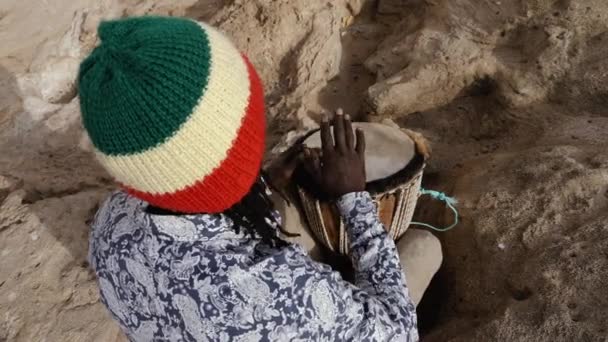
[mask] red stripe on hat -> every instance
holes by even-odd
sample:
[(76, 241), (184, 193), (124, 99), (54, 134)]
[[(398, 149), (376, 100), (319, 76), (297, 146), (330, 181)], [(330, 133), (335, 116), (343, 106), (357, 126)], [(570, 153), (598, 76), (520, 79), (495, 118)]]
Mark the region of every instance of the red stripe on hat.
[(247, 109), (236, 138), (222, 163), (213, 172), (194, 184), (176, 192), (163, 194), (153, 194), (122, 186), (128, 193), (158, 207), (184, 213), (217, 213), (225, 211), (241, 200), (250, 190), (259, 175), (265, 147), (265, 118), (263, 89), (262, 84), (257, 73), (247, 57), (243, 56), (248, 69), (251, 92)]

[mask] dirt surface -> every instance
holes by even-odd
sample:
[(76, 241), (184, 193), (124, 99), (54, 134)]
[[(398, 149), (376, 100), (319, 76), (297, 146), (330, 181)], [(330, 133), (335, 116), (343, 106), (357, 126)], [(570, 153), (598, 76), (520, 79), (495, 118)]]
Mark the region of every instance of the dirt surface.
[[(88, 224), (100, 202), (114, 186), (90, 155), (90, 145), (82, 132), (74, 81), (79, 62), (96, 43), (95, 28), (101, 19), (144, 14), (167, 14), (205, 20), (227, 32), (258, 68), (265, 84), (270, 134), (268, 149), (315, 125), (322, 112), (342, 107), (361, 120), (377, 121), (391, 119), (401, 126), (418, 131), (431, 141), (434, 152), (426, 173), (425, 185), (457, 196), (463, 221), (455, 230), (440, 235), (444, 251), (444, 266), (419, 310), (425, 341), (608, 341), (608, 59), (608, 2), (601, 0), (453, 0), (231, 1), (113, 1), (62, 0), (49, 2), (4, 0), (0, 5), (0, 341), (120, 341), (124, 339), (99, 300), (94, 278), (86, 263)], [(449, 212), (435, 203), (420, 201), (417, 220), (450, 220)]]

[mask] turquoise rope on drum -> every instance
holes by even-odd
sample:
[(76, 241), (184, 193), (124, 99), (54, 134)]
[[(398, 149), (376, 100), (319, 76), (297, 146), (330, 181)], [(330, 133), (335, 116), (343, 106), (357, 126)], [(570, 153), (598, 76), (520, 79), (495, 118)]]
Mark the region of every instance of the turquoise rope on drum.
[(454, 222), (450, 226), (443, 228), (438, 228), (432, 225), (426, 223), (418, 222), (411, 222), (410, 225), (417, 225), (425, 227), (436, 231), (443, 232), (450, 230), (456, 226), (459, 222), (459, 215), (457, 210), (455, 207), (458, 201), (454, 198), (446, 195), (445, 193), (433, 190), (429, 190), (422, 188), (421, 189), (420, 195), (428, 195), (438, 200), (445, 202), (447, 207), (451, 209), (454, 214)]

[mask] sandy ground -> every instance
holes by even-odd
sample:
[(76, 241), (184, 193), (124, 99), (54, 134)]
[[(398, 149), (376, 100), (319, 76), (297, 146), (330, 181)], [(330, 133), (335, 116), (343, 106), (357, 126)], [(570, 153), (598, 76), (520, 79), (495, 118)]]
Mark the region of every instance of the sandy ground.
[[(270, 131), (269, 148), (315, 125), (320, 113), (342, 107), (361, 120), (377, 121), (390, 118), (401, 126), (421, 132), (432, 142), (433, 150), (424, 185), (458, 196), (463, 221), (457, 229), (440, 235), (444, 251), (444, 265), (418, 311), (425, 341), (608, 341), (608, 111), (608, 23), (608, 2), (601, 0), (440, 0), (242, 1), (115, 1), (28, 1), (2, 0), (0, 8), (0, 341), (123, 341), (123, 337), (99, 301), (94, 278), (86, 263), (88, 222), (113, 184), (91, 157), (89, 144), (82, 132), (74, 83), (78, 62), (96, 43), (95, 27), (101, 19), (127, 15), (164, 14), (185, 16), (210, 22), (228, 33), (259, 69), (265, 85)], [(419, 220), (450, 220), (448, 211), (436, 204), (421, 200), (417, 214)]]

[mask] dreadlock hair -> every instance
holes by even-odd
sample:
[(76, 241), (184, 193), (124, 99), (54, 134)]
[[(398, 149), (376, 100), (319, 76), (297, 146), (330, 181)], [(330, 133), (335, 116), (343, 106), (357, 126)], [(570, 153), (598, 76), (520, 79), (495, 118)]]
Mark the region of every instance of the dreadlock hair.
[(254, 183), (249, 192), (242, 200), (223, 213), (234, 222), (234, 228), (239, 234), (241, 226), (252, 237), (259, 237), (266, 243), (275, 247), (283, 247), (289, 244), (277, 235), (277, 230), (287, 236), (298, 236), (284, 230), (273, 214), (275, 208), (269, 196), (270, 191), (263, 177), (259, 177), (257, 181)]
[[(277, 230), (288, 237), (299, 236), (299, 234), (290, 233), (284, 230), (273, 214), (275, 208), (269, 196), (270, 191), (262, 176), (260, 176), (242, 200), (224, 212), (233, 222), (233, 229), (240, 234), (240, 229), (244, 228), (246, 234), (253, 238), (261, 238), (262, 241), (274, 247), (283, 247), (289, 244), (277, 235)], [(147, 209), (148, 213), (159, 215), (180, 215), (180, 214), (150, 205)]]

